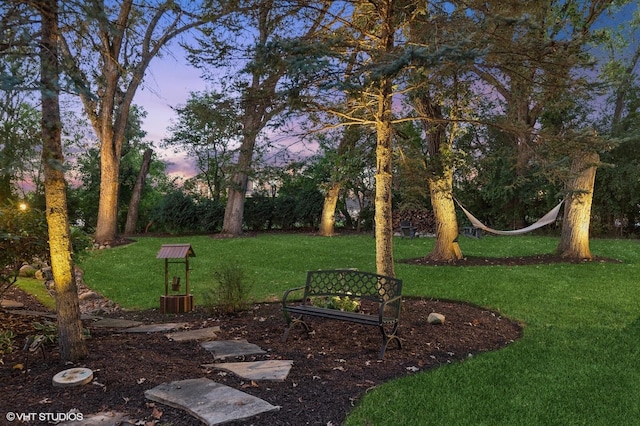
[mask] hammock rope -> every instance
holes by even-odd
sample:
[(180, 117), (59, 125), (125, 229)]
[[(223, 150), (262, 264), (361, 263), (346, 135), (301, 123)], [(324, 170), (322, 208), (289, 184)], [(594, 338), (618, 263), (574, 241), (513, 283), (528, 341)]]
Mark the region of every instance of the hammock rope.
[(454, 198), (455, 201), (465, 214), (475, 228), (481, 229), (487, 232), (499, 235), (520, 235), (529, 232), (547, 225), (556, 221), (559, 212), (564, 200), (563, 200), (555, 207), (536, 222), (524, 228), (509, 231), (493, 229), (485, 225), (474, 216), (467, 210), (466, 210), (458, 200)]

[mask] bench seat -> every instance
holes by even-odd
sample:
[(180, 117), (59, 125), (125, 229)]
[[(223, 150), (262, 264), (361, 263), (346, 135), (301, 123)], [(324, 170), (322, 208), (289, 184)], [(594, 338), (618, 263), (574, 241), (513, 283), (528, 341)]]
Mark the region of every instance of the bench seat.
[[(387, 347), (391, 341), (396, 341), (398, 348), (402, 347), (401, 342), (397, 334), (401, 304), (401, 295), (402, 281), (396, 278), (349, 269), (330, 270), (308, 271), (306, 285), (285, 291), (282, 301), (282, 310), (287, 324), (283, 337), (283, 341), (287, 340), (289, 333), (297, 324), (301, 324), (309, 332), (310, 328), (304, 317), (316, 317), (378, 327), (382, 335), (383, 342), (379, 355), (379, 359), (383, 358)], [(326, 307), (314, 306), (312, 301), (316, 298), (330, 298), (335, 296), (359, 301), (361, 307), (366, 306), (366, 310), (354, 312)], [(296, 302), (293, 295), (298, 295), (302, 293), (302, 301)]]

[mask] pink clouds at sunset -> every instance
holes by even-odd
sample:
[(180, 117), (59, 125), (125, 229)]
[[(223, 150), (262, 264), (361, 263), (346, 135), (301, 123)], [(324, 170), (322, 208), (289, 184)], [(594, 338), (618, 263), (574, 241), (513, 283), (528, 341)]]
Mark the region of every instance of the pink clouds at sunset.
[(190, 66), (185, 59), (183, 49), (177, 45), (170, 46), (171, 53), (161, 58), (156, 58), (151, 62), (143, 84), (136, 94), (134, 103), (143, 107), (147, 114), (142, 126), (147, 133), (146, 139), (153, 142), (156, 150), (168, 165), (167, 170), (168, 174), (191, 177), (196, 173), (193, 162), (188, 159), (184, 154), (176, 154), (169, 150), (160, 149), (160, 142), (167, 136), (168, 128), (177, 117), (173, 108), (185, 104), (191, 92), (206, 90), (206, 83), (200, 76), (200, 71)]

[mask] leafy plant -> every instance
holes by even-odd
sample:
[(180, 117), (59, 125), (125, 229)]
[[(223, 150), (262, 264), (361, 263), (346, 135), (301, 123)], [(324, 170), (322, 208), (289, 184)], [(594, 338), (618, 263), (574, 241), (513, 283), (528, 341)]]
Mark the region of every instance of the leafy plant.
[(46, 220), (43, 212), (35, 209), (23, 209), (15, 203), (10, 203), (0, 207), (0, 296), (13, 285), (16, 281), (20, 267), (26, 262), (32, 261), (34, 257), (48, 258), (48, 240)]
[(4, 363), (2, 358), (4, 354), (12, 353), (13, 348), (13, 344), (15, 336), (14, 332), (11, 330), (7, 330), (0, 332), (0, 365)]
[(209, 289), (204, 293), (203, 298), (205, 307), (212, 311), (216, 309), (224, 313), (233, 313), (247, 309), (250, 303), (251, 285), (247, 283), (244, 272), (241, 266), (235, 263), (231, 263), (223, 267), (218, 271), (214, 272), (215, 287)]
[(317, 297), (310, 299), (313, 306), (350, 312), (358, 312), (360, 309), (360, 301), (356, 299), (346, 296), (342, 297), (336, 296), (329, 297)]
[(45, 340), (45, 343), (55, 343), (57, 339), (58, 335), (58, 331), (57, 324), (51, 321), (46, 320), (41, 323), (39, 322), (33, 322), (32, 324), (33, 328), (37, 331), (36, 336), (43, 336)]

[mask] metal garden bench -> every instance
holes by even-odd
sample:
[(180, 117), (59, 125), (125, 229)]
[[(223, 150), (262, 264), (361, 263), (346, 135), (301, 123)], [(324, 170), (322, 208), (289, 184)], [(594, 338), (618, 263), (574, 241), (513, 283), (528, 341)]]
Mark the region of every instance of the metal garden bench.
[[(401, 350), (401, 342), (397, 334), (401, 304), (402, 280), (382, 275), (349, 269), (321, 270), (308, 272), (305, 286), (290, 289), (285, 291), (282, 301), (282, 310), (287, 324), (283, 337), (283, 341), (287, 340), (290, 330), (298, 324), (302, 324), (308, 333), (310, 329), (304, 317), (316, 317), (349, 322), (378, 327), (382, 335), (382, 345), (379, 355), (379, 359), (383, 358), (387, 347), (391, 341), (395, 341)], [(360, 309), (355, 312), (328, 307), (336, 297), (348, 302), (353, 301), (358, 302)], [(293, 297), (302, 293), (301, 302), (292, 302)]]

